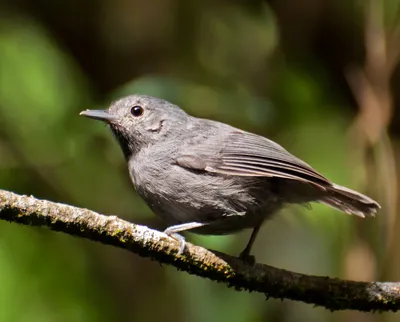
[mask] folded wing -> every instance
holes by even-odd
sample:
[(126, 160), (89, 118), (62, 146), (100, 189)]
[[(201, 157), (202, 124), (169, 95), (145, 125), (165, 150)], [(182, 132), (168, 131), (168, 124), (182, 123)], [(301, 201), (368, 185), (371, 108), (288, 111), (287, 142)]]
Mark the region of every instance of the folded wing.
[(321, 189), (331, 185), (330, 181), (312, 168), (304, 162), (292, 155), (279, 145), (272, 141), (260, 136), (246, 132), (235, 131), (226, 137), (221, 143), (215, 144), (212, 139), (206, 140), (201, 146), (197, 146), (190, 149), (178, 158), (177, 163), (183, 166), (190, 168), (228, 175), (245, 176), (256, 176), (275, 177), (298, 180), (317, 186)]
[(278, 144), (261, 136), (236, 130), (223, 138), (206, 138), (201, 144), (187, 148), (185, 153), (176, 158), (179, 165), (186, 168), (225, 175), (238, 176), (272, 177), (295, 180), (311, 185), (326, 193), (320, 201), (349, 214), (354, 214), (363, 217), (367, 215), (372, 215), (381, 207), (374, 200), (357, 192), (334, 184), (307, 164), (291, 154)]

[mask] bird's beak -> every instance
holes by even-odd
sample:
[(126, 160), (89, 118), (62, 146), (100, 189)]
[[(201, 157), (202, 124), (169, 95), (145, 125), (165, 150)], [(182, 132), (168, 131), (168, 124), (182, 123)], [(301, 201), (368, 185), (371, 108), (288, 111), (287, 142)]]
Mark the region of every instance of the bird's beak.
[(93, 119), (100, 120), (105, 122), (109, 122), (116, 121), (119, 117), (116, 115), (110, 114), (108, 111), (104, 110), (87, 110), (80, 112), (79, 116), (80, 115), (85, 116)]

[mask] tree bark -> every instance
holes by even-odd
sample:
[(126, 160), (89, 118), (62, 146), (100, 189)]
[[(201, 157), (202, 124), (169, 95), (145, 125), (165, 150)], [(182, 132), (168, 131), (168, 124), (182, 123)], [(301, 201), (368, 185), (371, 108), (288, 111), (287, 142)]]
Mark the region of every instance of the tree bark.
[(324, 307), (330, 310), (342, 310), (349, 309), (363, 311), (397, 311), (400, 307), (400, 283), (390, 282), (359, 282), (342, 280), (334, 278), (318, 276), (312, 276), (296, 273), (262, 264), (249, 265), (234, 257), (187, 243), (184, 252), (178, 256), (179, 248), (178, 242), (163, 233), (138, 225), (133, 224), (113, 216), (107, 216), (99, 214), (90, 210), (44, 200), (39, 200), (31, 196), (23, 196), (8, 191), (0, 190), (0, 219), (25, 225), (45, 227), (71, 235), (80, 237), (125, 249), (141, 256), (150, 258), (164, 264), (170, 264), (180, 270), (225, 284), (238, 290), (246, 290), (262, 293), (269, 297), (295, 300)]

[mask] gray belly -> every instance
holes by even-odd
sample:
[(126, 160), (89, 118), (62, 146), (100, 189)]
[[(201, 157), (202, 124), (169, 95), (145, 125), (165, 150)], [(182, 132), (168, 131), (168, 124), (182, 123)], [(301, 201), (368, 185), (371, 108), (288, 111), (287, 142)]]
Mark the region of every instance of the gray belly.
[(175, 168), (165, 174), (162, 181), (154, 178), (145, 183), (136, 177), (135, 182), (136, 189), (156, 215), (160, 216), (168, 225), (175, 225), (193, 222), (200, 222), (206, 225), (190, 231), (194, 233), (215, 235), (232, 233), (240, 230), (257, 226), (279, 209), (283, 204), (270, 191), (267, 178), (231, 177), (191, 172), (180, 168)]

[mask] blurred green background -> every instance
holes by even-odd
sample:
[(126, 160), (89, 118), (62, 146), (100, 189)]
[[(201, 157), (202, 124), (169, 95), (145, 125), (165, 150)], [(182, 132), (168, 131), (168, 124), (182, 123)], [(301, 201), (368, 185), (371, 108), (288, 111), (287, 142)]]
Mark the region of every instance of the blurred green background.
[[(150, 94), (172, 101), (194, 115), (218, 120), (267, 136), (283, 145), (334, 181), (366, 193), (380, 202), (383, 208), (378, 217), (364, 220), (344, 215), (325, 206), (313, 205), (313, 211), (302, 207), (289, 207), (263, 227), (253, 249), (258, 261), (298, 272), (367, 281), (400, 279), (400, 246), (397, 186), (399, 179), (396, 169), (400, 153), (399, 72), (397, 66), (400, 44), (400, 0), (276, 0), (272, 1), (184, 0), (90, 0), (86, 1), (0, 0), (0, 188), (88, 208), (158, 229), (165, 228), (134, 192), (119, 148), (105, 125), (77, 116), (80, 111), (89, 108), (106, 108), (111, 100), (130, 93)], [(207, 280), (186, 274), (118, 249), (42, 229), (0, 222), (0, 321), (230, 321), (398, 321), (400, 316), (394, 313), (372, 314), (353, 312), (331, 312), (301, 303), (268, 299), (259, 294), (238, 292)], [(215, 237), (186, 236), (190, 241), (231, 254), (238, 254), (246, 244), (250, 231), (231, 236)]]

